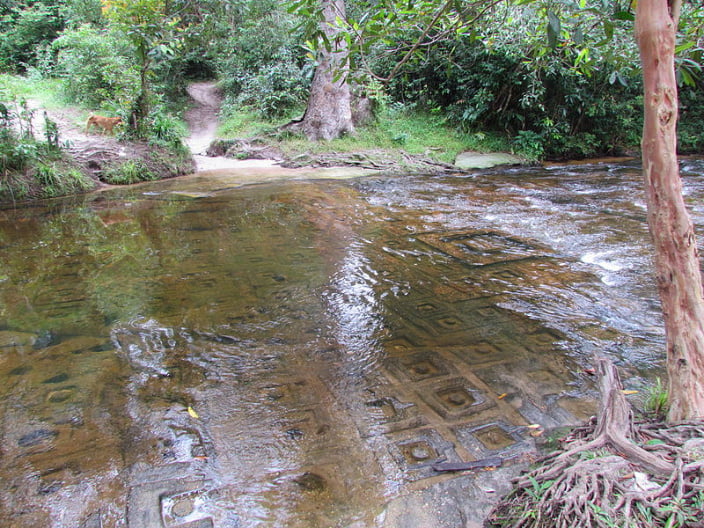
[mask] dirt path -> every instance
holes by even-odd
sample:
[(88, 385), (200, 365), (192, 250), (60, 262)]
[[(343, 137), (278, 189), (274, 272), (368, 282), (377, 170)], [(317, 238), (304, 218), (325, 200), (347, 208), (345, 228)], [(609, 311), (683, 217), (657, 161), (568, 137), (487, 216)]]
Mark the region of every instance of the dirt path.
[[(148, 146), (126, 142), (120, 142), (113, 136), (101, 134), (92, 129), (86, 133), (85, 126), (86, 112), (74, 107), (66, 107), (45, 110), (40, 102), (29, 100), (29, 107), (34, 111), (33, 124), (36, 136), (41, 139), (44, 135), (44, 112), (58, 126), (60, 143), (68, 145), (68, 150), (77, 161), (94, 173), (97, 181), (100, 170), (107, 160), (114, 158), (126, 159), (143, 157)], [(222, 97), (215, 82), (194, 82), (186, 88), (195, 104), (184, 114), (191, 134), (183, 141), (192, 153), (197, 171), (224, 169), (237, 169), (255, 167), (272, 167), (275, 162), (266, 160), (239, 160), (223, 157), (208, 157), (206, 151), (212, 141), (216, 138), (219, 110), (222, 103)]]
[(269, 167), (274, 166), (275, 162), (268, 160), (240, 160), (224, 157), (210, 157), (205, 154), (211, 142), (216, 138), (218, 122), (218, 113), (222, 103), (222, 96), (214, 81), (193, 83), (187, 87), (187, 92), (195, 102), (194, 106), (186, 112), (185, 117), (191, 133), (185, 142), (193, 154), (196, 165), (197, 171), (224, 169), (234, 169), (256, 167)]
[(214, 82), (202, 82), (189, 85), (187, 91), (196, 104), (186, 112), (185, 117), (190, 129), (190, 136), (186, 139), (186, 143), (194, 155), (204, 155), (210, 143), (215, 139), (218, 122), (218, 112), (222, 102), (222, 97)]
[[(185, 117), (191, 134), (184, 141), (194, 155), (204, 155), (209, 145), (216, 136), (218, 120), (218, 113), (222, 100), (221, 96), (214, 82), (202, 82), (189, 85), (187, 91), (195, 102), (194, 106), (186, 112)], [(69, 142), (71, 152), (76, 155), (84, 151), (93, 151), (97, 149), (119, 150), (119, 144), (115, 137), (100, 134), (94, 130), (86, 133), (84, 113), (77, 109), (71, 107), (46, 111), (50, 119), (57, 123), (60, 131), (60, 140)], [(43, 111), (36, 102), (31, 104), (35, 111), (35, 126), (38, 134), (43, 134)]]
[(120, 145), (115, 137), (98, 133), (94, 128), (86, 133), (85, 127), (86, 113), (76, 108), (70, 107), (64, 107), (56, 109), (44, 109), (38, 101), (28, 100), (28, 106), (34, 110), (33, 124), (35, 128), (35, 134), (39, 139), (44, 136), (45, 123), (44, 114), (59, 127), (59, 139), (62, 144), (68, 144), (68, 151), (78, 158), (87, 157), (87, 153), (103, 150), (114, 151), (120, 151)]

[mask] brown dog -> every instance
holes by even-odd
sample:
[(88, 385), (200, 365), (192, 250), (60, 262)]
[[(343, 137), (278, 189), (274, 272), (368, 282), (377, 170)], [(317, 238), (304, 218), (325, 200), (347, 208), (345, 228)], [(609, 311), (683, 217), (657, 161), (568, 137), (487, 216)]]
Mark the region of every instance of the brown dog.
[(122, 124), (122, 119), (119, 117), (106, 117), (98, 115), (91, 114), (88, 119), (86, 123), (85, 131), (87, 133), (90, 127), (93, 126), (98, 129), (102, 129), (104, 133), (108, 133), (112, 135), (114, 133), (113, 130), (115, 126)]

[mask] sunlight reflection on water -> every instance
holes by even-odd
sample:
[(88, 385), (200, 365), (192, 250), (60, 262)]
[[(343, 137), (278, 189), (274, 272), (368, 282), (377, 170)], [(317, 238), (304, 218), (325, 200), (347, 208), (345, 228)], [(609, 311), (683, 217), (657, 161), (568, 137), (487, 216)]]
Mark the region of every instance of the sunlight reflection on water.
[[(372, 527), (379, 508), (392, 496), (435, 483), (432, 460), (456, 461), (532, 450), (525, 423), (538, 422), (550, 427), (578, 422), (593, 413), (595, 390), (584, 370), (595, 351), (614, 357), (635, 389), (662, 373), (663, 330), (650, 265), (651, 256), (638, 170), (633, 163), (497, 170), (472, 177), (435, 176), (282, 183), (218, 191), (223, 182), (200, 179), (201, 190), (174, 193), (175, 181), (0, 212), (0, 245), (3, 251), (0, 279), (0, 383), (3, 455), (0, 475), (12, 491), (0, 491), (3, 513), (26, 526), (51, 525), (60, 514), (63, 525), (80, 526), (92, 518), (112, 527), (130, 511), (171, 524), (210, 519), (216, 525), (318, 527), (359, 523)], [(683, 179), (696, 224), (704, 225), (704, 165), (700, 159), (683, 161)]]

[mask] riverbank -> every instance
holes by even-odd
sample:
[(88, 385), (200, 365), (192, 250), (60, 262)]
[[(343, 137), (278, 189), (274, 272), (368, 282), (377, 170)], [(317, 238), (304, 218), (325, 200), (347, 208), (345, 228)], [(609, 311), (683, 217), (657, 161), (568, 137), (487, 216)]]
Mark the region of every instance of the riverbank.
[[(358, 169), (362, 175), (370, 171), (392, 174), (461, 172), (491, 166), (497, 163), (520, 164), (528, 162), (527, 158), (510, 154), (490, 154), (486, 151), (508, 148), (508, 144), (480, 134), (460, 135), (435, 118), (424, 119), (420, 116), (382, 117), (376, 124), (361, 128), (357, 136), (324, 143), (312, 143), (277, 132), (276, 124), (255, 127), (245, 116), (246, 126), (233, 129), (232, 120), (219, 121), (222, 99), (214, 82), (193, 83), (187, 88), (193, 103), (183, 116), (189, 134), (182, 140), (185, 148), (162, 142), (133, 142), (120, 139), (120, 133), (110, 135), (85, 129), (88, 110), (56, 102), (60, 99), (53, 84), (3, 76), (0, 85), (5, 100), (15, 100), (11, 109), (15, 129), (32, 131), (34, 144), (41, 146), (47, 134), (46, 126), (51, 125), (56, 159), (46, 163), (42, 155), (32, 157), (6, 172), (0, 184), (1, 201), (12, 202), (74, 194), (109, 186), (161, 179), (212, 170), (245, 171), (248, 182), (257, 177), (250, 169), (255, 168), (266, 181), (270, 178), (269, 169), (281, 167), (280, 179), (289, 176), (300, 178), (301, 168), (308, 172), (324, 168), (323, 174), (330, 175), (331, 169), (338, 168), (345, 174)], [(63, 185), (69, 173), (81, 184), (70, 186)], [(468, 164), (465, 150), (471, 150)], [(47, 179), (56, 184), (47, 187)]]

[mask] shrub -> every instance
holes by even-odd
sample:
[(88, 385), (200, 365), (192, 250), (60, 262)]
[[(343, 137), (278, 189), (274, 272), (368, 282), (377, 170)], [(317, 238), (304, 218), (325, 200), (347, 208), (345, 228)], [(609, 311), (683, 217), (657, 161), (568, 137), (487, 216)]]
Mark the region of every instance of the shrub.
[(0, 200), (13, 200), (31, 198), (46, 198), (86, 191), (94, 186), (93, 181), (84, 175), (76, 166), (74, 162), (65, 156), (61, 148), (57, 125), (44, 114), (45, 141), (36, 140), (31, 125), (33, 114), (24, 101), (7, 103), (0, 102)]
[(704, 152), (704, 136), (701, 132), (704, 119), (704, 84), (700, 83), (694, 87), (684, 87), (680, 89), (680, 118), (678, 124), (678, 152), (685, 154), (695, 154)]
[(299, 44), (291, 19), (285, 14), (274, 9), (270, 12), (256, 14), (242, 23), (229, 37), (223, 59), (220, 63), (219, 69), (226, 106), (245, 107), (253, 109), (262, 117), (280, 117), (305, 102), (313, 69), (301, 57)]
[(32, 112), (28, 109), (26, 101), (7, 103), (0, 102), (0, 175), (5, 175), (11, 172), (23, 171), (37, 161), (42, 150), (42, 146), (35, 140), (32, 129)]
[(85, 25), (74, 29), (66, 30), (52, 45), (57, 54), (56, 74), (64, 79), (63, 89), (66, 95), (70, 100), (92, 107), (99, 107), (106, 102), (121, 105), (135, 98), (139, 88), (139, 80), (137, 72), (132, 64), (126, 43), (117, 34)]
[(127, 185), (144, 181), (148, 181), (157, 179), (155, 175), (151, 173), (145, 162), (140, 159), (128, 160), (122, 163), (113, 165), (106, 169), (102, 177), (103, 181), (110, 184), (117, 185)]
[[(641, 130), (640, 82), (638, 77), (627, 78), (625, 74), (618, 76), (627, 84), (615, 83), (607, 68), (595, 69), (589, 77), (570, 68), (572, 51), (566, 48), (544, 57), (538, 65), (530, 67), (519, 44), (498, 46), (490, 49), (481, 41), (459, 36), (455, 41), (443, 43), (430, 49), (423, 59), (404, 65), (400, 75), (389, 84), (390, 94), (395, 100), (446, 115), (449, 121), (465, 131), (478, 130), (501, 132), (515, 137), (517, 147), (549, 158), (582, 157), (600, 154), (616, 154), (621, 150), (638, 144)], [(389, 65), (379, 64), (382, 70), (388, 71)]]
[(23, 10), (14, 10), (0, 18), (0, 71), (18, 73), (23, 73), (30, 67), (36, 65), (38, 50), (43, 50), (59, 33), (63, 28), (63, 20), (58, 7), (50, 7), (38, 2)]
[(166, 108), (161, 105), (153, 109), (151, 118), (149, 134), (150, 134), (150, 142), (167, 147), (179, 149), (185, 149), (181, 139), (187, 135), (187, 126), (182, 122), (167, 112)]

